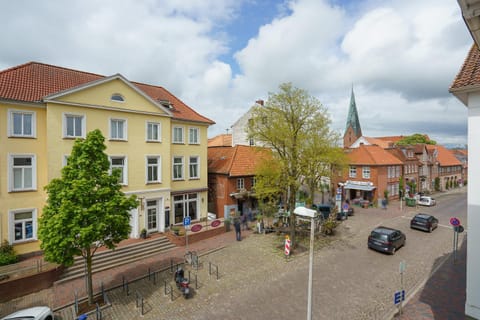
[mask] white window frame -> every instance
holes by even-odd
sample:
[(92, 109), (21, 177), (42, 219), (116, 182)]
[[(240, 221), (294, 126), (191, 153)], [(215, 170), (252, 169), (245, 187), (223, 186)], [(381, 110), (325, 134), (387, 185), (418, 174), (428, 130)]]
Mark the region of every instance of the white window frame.
[[(116, 118), (110, 118), (109, 121), (109, 130), (110, 140), (121, 141), (127, 141), (128, 139), (127, 132), (128, 132), (127, 128), (128, 126), (127, 121), (126, 119)], [(123, 124), (123, 129), (121, 133), (122, 135), (122, 137), (115, 137), (111, 134), (114, 132), (112, 132), (114, 125), (113, 126), (114, 121), (116, 123), (122, 122)], [(116, 129), (116, 133), (117, 135), (119, 134), (118, 129), (118, 125)]]
[(371, 173), (370, 166), (363, 166), (362, 169), (362, 177), (366, 179), (370, 179), (371, 175)]
[[(35, 138), (36, 138), (36, 112), (32, 111), (20, 110), (9, 109), (8, 111), (8, 115), (7, 136), (10, 137)], [(22, 116), (22, 124), (21, 133), (15, 133), (15, 129), (14, 116), (16, 114), (21, 114)], [(31, 134), (25, 134), (24, 131), (25, 133), (24, 116), (27, 115), (31, 115), (32, 119), (31, 120)]]
[[(119, 181), (120, 185), (124, 186), (128, 185), (128, 163), (127, 156), (123, 155), (111, 155), (110, 157), (109, 155), (110, 169), (110, 174), (114, 168), (122, 168), (122, 170), (121, 181)], [(123, 166), (115, 165), (114, 167), (112, 159), (123, 159)]]
[[(162, 179), (161, 164), (161, 156), (159, 155), (147, 155), (145, 158), (145, 166), (146, 170), (145, 173), (145, 178), (146, 184), (159, 183), (161, 183)], [(157, 166), (157, 176), (158, 174), (157, 180), (149, 180), (149, 167), (154, 167), (154, 166), (155, 165), (150, 165), (148, 162), (149, 159), (157, 159), (157, 163), (155, 166), (156, 168)]]
[[(181, 223), (186, 216), (190, 216), (191, 220), (195, 220), (199, 219), (200, 211), (200, 206), (199, 202), (200, 198), (200, 195), (196, 193), (190, 193), (186, 194), (179, 194), (172, 196), (173, 204), (173, 223), (176, 224)], [(193, 209), (194, 212), (191, 212), (190, 209)]]
[(66, 166), (68, 162), (68, 157), (69, 159), (70, 155), (64, 154), (62, 158), (62, 168)]
[(110, 100), (115, 102), (124, 103), (125, 101), (125, 99), (123, 95), (119, 93), (113, 93), (111, 96)]
[[(189, 179), (199, 179), (200, 177), (200, 157), (198, 156), (189, 156)], [(195, 166), (196, 168), (196, 176), (192, 175), (192, 166)], [(196, 162), (192, 164), (192, 158), (197, 160), (196, 161)]]
[[(185, 166), (184, 165), (184, 157), (182, 156), (173, 156), (172, 161), (172, 180), (178, 181), (179, 180), (184, 180), (185, 175), (184, 170)], [(175, 174), (176, 171), (176, 167), (180, 167), (180, 172), (181, 176), (180, 177), (176, 177)], [(181, 159), (181, 161), (180, 163), (176, 163), (175, 160), (177, 159)]]
[(349, 177), (352, 178), (356, 178), (357, 174), (356, 176), (356, 166), (349, 166)]
[[(146, 121), (145, 130), (145, 137), (147, 142), (161, 142), (161, 123), (159, 122)], [(149, 138), (149, 127), (150, 125), (155, 126), (157, 126), (157, 139)]]
[[(200, 144), (200, 129), (197, 127), (189, 127), (189, 144)], [(192, 136), (193, 134), (193, 138)]]
[(240, 190), (245, 189), (245, 182), (244, 178), (237, 178), (237, 190)]
[[(37, 189), (37, 176), (36, 154), (9, 154), (8, 159), (8, 191), (11, 192), (28, 191), (32, 191)], [(31, 183), (31, 187), (24, 187), (24, 179), (22, 179), (22, 188), (15, 188), (14, 160), (16, 158), (31, 158), (31, 171), (32, 169), (31, 175), (32, 179)], [(22, 170), (22, 178), (24, 175), (24, 170)], [(23, 167), (24, 169), (28, 167)]]
[[(37, 217), (37, 208), (25, 208), (23, 209), (19, 209), (9, 210), (8, 218), (9, 218), (8, 224), (9, 228), (9, 241), (11, 244), (15, 244), (38, 240), (37, 235), (38, 226), (37, 223), (38, 218)], [(17, 221), (26, 222), (31, 220), (32, 224), (32, 238), (25, 238), (25, 227), (24, 224), (22, 230), (23, 236), (21, 240), (15, 240), (15, 222)], [(32, 215), (31, 219), (19, 220), (15, 220), (15, 214), (25, 213), (31, 211)]]
[[(68, 138), (72, 139), (79, 138), (85, 138), (86, 136), (86, 116), (85, 114), (71, 113), (63, 113), (63, 138)], [(78, 136), (74, 135), (68, 135), (68, 131), (67, 118), (70, 117), (81, 118), (81, 135)]]
[[(179, 144), (183, 144), (184, 142), (184, 127), (182, 126), (173, 126), (172, 131), (172, 143)], [(178, 138), (178, 134), (177, 136), (176, 132), (178, 129), (181, 134), (181, 140), (177, 140)]]

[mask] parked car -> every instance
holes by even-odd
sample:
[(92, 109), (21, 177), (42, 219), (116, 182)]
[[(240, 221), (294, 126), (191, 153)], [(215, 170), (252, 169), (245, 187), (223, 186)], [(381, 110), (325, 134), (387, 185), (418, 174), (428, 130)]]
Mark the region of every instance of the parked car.
[(391, 253), (392, 255), (395, 254), (396, 250), (405, 245), (406, 240), (406, 236), (402, 231), (388, 227), (380, 226), (371, 231), (371, 233), (368, 239), (368, 247), (377, 251)]
[(424, 230), (430, 232), (431, 232), (438, 227), (438, 219), (431, 215), (423, 213), (418, 213), (420, 214), (416, 214), (411, 220), (410, 223), (410, 227), (413, 229), (417, 229)]
[(7, 316), (2, 318), (1, 320), (17, 320), (21, 319), (38, 320), (53, 320), (54, 316), (50, 308), (45, 306), (39, 306), (37, 307), (33, 307), (17, 311)]
[(427, 196), (421, 196), (417, 202), (419, 205), (428, 206), (434, 206), (436, 203), (435, 199), (431, 197)]

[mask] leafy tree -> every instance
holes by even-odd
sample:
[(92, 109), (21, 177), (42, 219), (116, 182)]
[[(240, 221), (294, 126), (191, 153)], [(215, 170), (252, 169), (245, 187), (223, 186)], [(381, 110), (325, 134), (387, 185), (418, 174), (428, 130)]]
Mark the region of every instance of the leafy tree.
[(257, 166), (255, 173), (256, 180), (255, 185), (255, 192), (256, 196), (259, 200), (259, 208), (261, 211), (261, 217), (271, 218), (278, 210), (277, 204), (283, 189), (279, 186), (282, 179), (282, 174), (277, 162), (270, 158), (267, 158)]
[(406, 145), (425, 144), (435, 145), (437, 144), (435, 140), (430, 140), (428, 136), (421, 134), (417, 133), (412, 135), (404, 137), (403, 139), (399, 140), (396, 144), (400, 146), (401, 145)]
[(434, 187), (435, 191), (440, 191), (440, 178), (438, 177), (437, 176), (434, 180)]
[(405, 196), (404, 183), (404, 176), (402, 176), (404, 175), (400, 176), (399, 183), (399, 197), (401, 201), (401, 198)]
[(302, 156), (299, 160), (303, 176), (303, 182), (308, 187), (309, 195), (308, 203), (312, 204), (314, 200), (315, 191), (320, 190), (323, 194), (324, 186), (322, 186), (322, 178), (332, 178), (333, 167), (337, 171), (342, 171), (347, 164), (347, 158), (342, 148), (337, 147), (338, 139), (338, 135), (330, 131), (326, 124), (316, 132), (312, 129), (312, 136), (307, 138), (307, 142), (302, 149)]
[[(330, 137), (328, 126), (330, 122), (325, 108), (316, 98), (309, 95), (306, 91), (293, 87), (291, 83), (280, 84), (278, 93), (270, 93), (269, 97), (264, 106), (257, 106), (252, 111), (252, 117), (248, 127), (248, 136), (273, 150), (273, 157), (280, 169), (282, 178), (278, 187), (286, 196), (287, 210), (291, 213), (295, 207), (296, 197), (303, 178), (312, 179), (317, 176), (311, 168), (308, 158), (314, 154), (328, 152), (329, 148), (325, 147), (325, 141), (335, 140)], [(293, 214), (290, 214), (290, 236), (293, 248), (295, 244), (295, 226)], [(317, 164), (321, 162), (316, 158), (311, 160)]]
[(61, 178), (54, 179), (45, 187), (48, 197), (42, 216), (39, 220), (39, 236), (46, 260), (67, 266), (71, 266), (74, 262), (74, 257), (80, 255), (85, 259), (87, 270), (87, 292), (90, 304), (93, 304), (92, 270), (92, 259), (97, 249), (103, 246), (112, 249), (122, 240), (127, 239), (131, 229), (129, 223), (130, 216), (129, 211), (137, 206), (137, 201), (134, 195), (127, 197), (122, 193), (119, 182), (120, 172), (116, 170), (109, 174), (109, 161), (105, 151), (104, 138), (99, 129), (89, 132), (85, 140), (76, 140), (66, 166), (62, 169)]

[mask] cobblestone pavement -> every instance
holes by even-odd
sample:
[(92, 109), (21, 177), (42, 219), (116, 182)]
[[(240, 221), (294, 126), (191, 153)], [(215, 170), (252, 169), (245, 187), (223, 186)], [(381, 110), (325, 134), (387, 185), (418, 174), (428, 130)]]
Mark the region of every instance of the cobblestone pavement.
[[(295, 255), (287, 260), (283, 255), (283, 238), (273, 234), (261, 235), (246, 231), (242, 242), (235, 241), (234, 231), (189, 246), (189, 249), (205, 254), (200, 257), (201, 266), (198, 271), (191, 270), (191, 286), (195, 287), (194, 276), (197, 275), (198, 282), (192, 299), (184, 300), (174, 288), (174, 300), (164, 292), (164, 280), (173, 285), (173, 276), (167, 271), (159, 273), (155, 283), (147, 278), (129, 284), (129, 295), (120, 287), (107, 292), (113, 306), (103, 312), (103, 319), (301, 319), (306, 317), (308, 269), (308, 251)], [(316, 244), (314, 266), (312, 319), (390, 319), (395, 314), (392, 300), (399, 283), (398, 265), (414, 246), (402, 248), (395, 256), (386, 256), (367, 249), (365, 243), (371, 227), (387, 221), (394, 226), (406, 224), (406, 218), (414, 214), (404, 207), (402, 211), (393, 203), (388, 210), (356, 208), (356, 215), (341, 223), (335, 237), (320, 237)], [(435, 307), (439, 289), (447, 296), (458, 293), (452, 289), (464, 292), (465, 286), (461, 284), (453, 285), (445, 277), (443, 266), (448, 266), (452, 239), (444, 234), (451, 231), (441, 227), (430, 235), (440, 249), (441, 253), (420, 252), (417, 259), (409, 262), (414, 268), (405, 275), (405, 287), (410, 300), (406, 305), (401, 319), (458, 319), (454, 317), (440, 318), (445, 311), (441, 309), (442, 303)], [(0, 305), (0, 316), (10, 310), (44, 303), (54, 308), (58, 319), (73, 319), (71, 306), (63, 307), (73, 302), (75, 289), (79, 291), (79, 296), (84, 295), (84, 279), (79, 279), (33, 294)], [(186, 248), (176, 248), (162, 255), (93, 275), (95, 283), (103, 282), (106, 289), (121, 283), (122, 275), (132, 280), (146, 274), (148, 269), (159, 270), (168, 266), (171, 258), (181, 259)], [(454, 268), (464, 269), (465, 261), (460, 254)], [(144, 315), (140, 314), (142, 308), (136, 307), (138, 295), (143, 297)], [(463, 313), (464, 299), (459, 298), (454, 308)], [(219, 279), (208, 272), (218, 265)], [(451, 285), (451, 290), (444, 290), (447, 285)], [(412, 239), (408, 232), (407, 239)]]

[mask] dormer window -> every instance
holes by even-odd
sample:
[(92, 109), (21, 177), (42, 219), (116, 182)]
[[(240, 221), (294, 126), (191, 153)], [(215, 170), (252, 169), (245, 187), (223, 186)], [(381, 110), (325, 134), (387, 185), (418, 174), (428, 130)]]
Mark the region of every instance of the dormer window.
[(164, 107), (168, 109), (172, 109), (173, 107), (171, 103), (169, 102), (171, 101), (165, 100), (159, 100), (159, 103)]
[(111, 100), (114, 101), (119, 102), (123, 102), (125, 101), (124, 97), (120, 94), (118, 93), (114, 93), (113, 95), (112, 93)]

